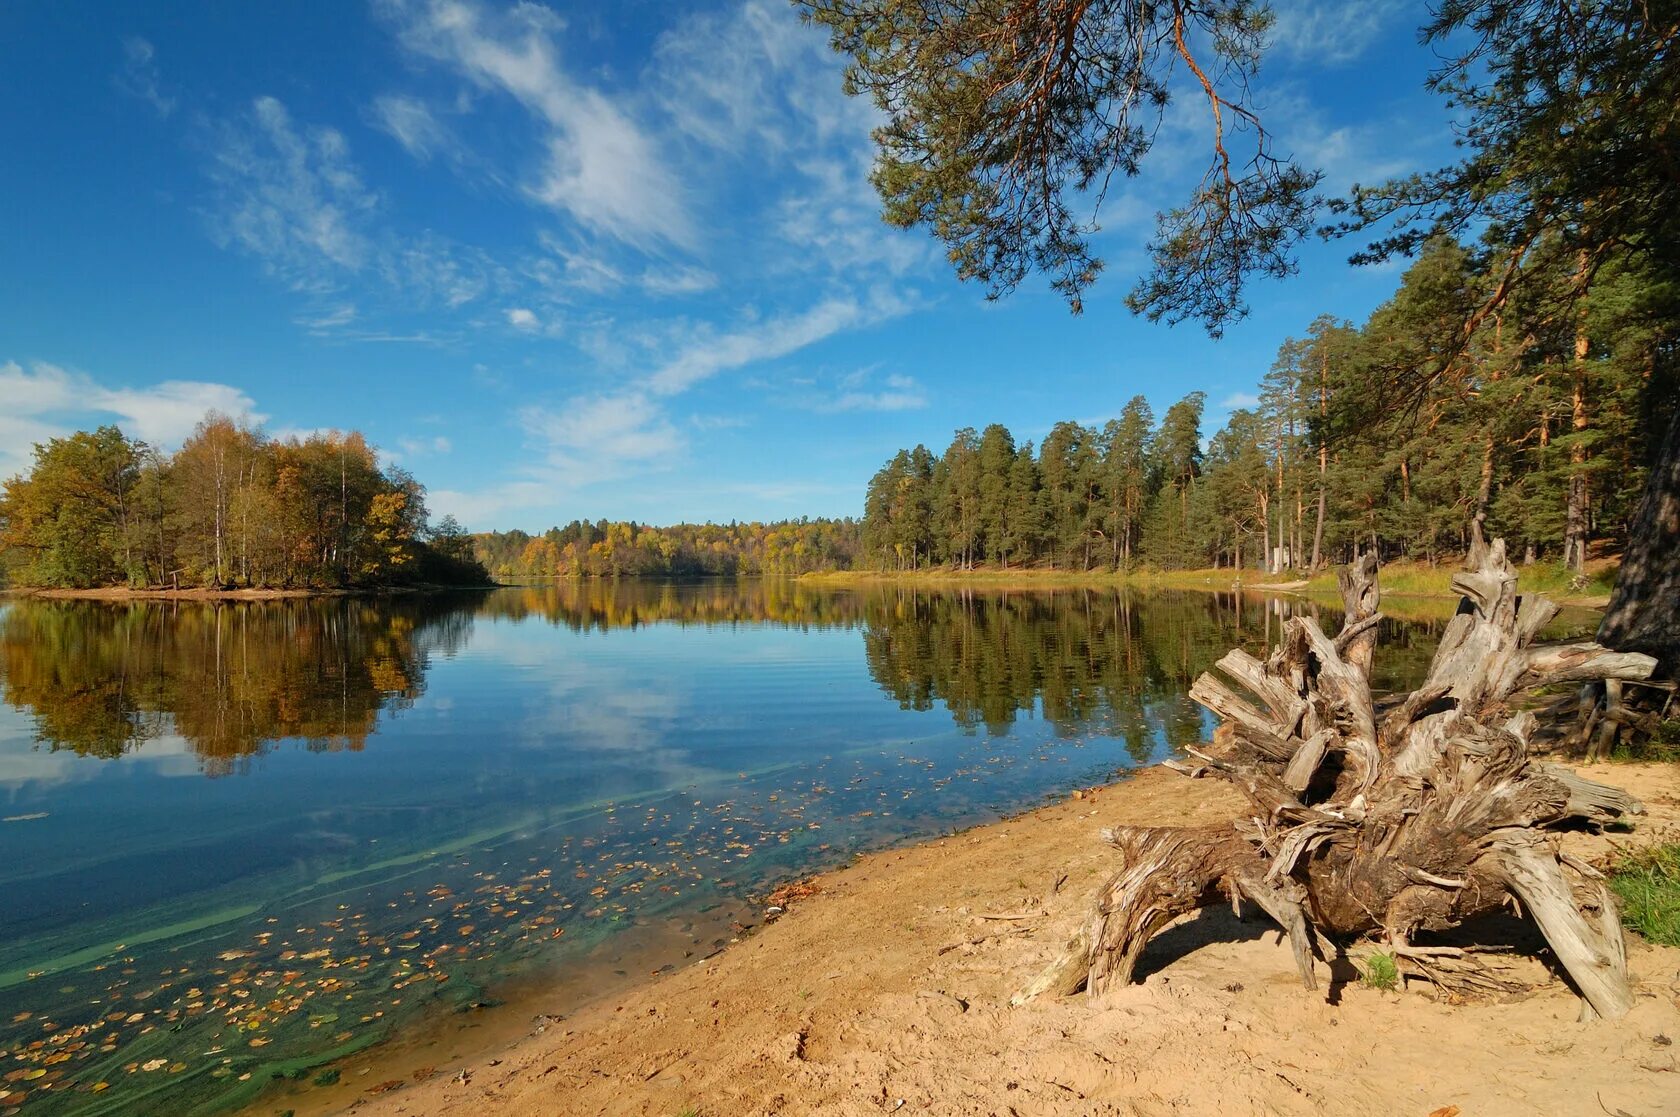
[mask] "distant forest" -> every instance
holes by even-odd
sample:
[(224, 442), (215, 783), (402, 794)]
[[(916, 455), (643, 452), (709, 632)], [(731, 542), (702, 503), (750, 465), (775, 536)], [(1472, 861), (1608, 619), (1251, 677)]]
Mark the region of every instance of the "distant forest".
[(1650, 442), (1680, 398), (1667, 322), (1676, 292), (1619, 259), (1587, 275), (1567, 255), (1536, 249), (1530, 283), (1488, 315), (1476, 316), (1498, 278), (1455, 241), (1428, 244), (1391, 297), (1360, 326), (1323, 316), (1282, 346), (1249, 406), (1236, 409), (1210, 438), (1204, 435), (1205, 393), (1194, 391), (1156, 416), (1141, 395), (1100, 428), (1062, 421), (1035, 448), (999, 424), (959, 430), (940, 456), (921, 445), (897, 452), (867, 483), (863, 517), (655, 527), (622, 521), (575, 521), (535, 536), (519, 530), (466, 535), (452, 519), (429, 525), (422, 486), (401, 469), (381, 468), (372, 447), (356, 432), (277, 441), (223, 416), (210, 415), (172, 456), (106, 427), (37, 445), (33, 468), (0, 492), (0, 566), (14, 584), (39, 586), (170, 585), (310, 587), (481, 581), (487, 577), (782, 574), (851, 569), (1038, 567), (1080, 571), (1225, 566), (1308, 571), (1346, 558), (1355, 546), (1428, 562), (1464, 553), (1481, 537), (1504, 536), (1514, 555), (1582, 570), (1590, 545), (1620, 546), (1644, 484)]
[(789, 575), (849, 569), (858, 562), (863, 530), (856, 520), (845, 518), (656, 527), (623, 521), (575, 521), (535, 536), (520, 530), (477, 534), (472, 537), (476, 557), (494, 576), (507, 578), (639, 575)]
[(1059, 422), (1036, 449), (1000, 425), (960, 430), (940, 456), (921, 446), (897, 452), (867, 485), (861, 563), (879, 569), (1045, 566), (1071, 570), (1237, 566), (1306, 570), (1345, 559), (1355, 546), (1427, 562), (1468, 551), (1478, 536), (1504, 536), (1514, 557), (1551, 559), (1580, 572), (1590, 543), (1621, 544), (1645, 482), (1649, 438), (1663, 429), (1677, 395), (1662, 306), (1680, 295), (1615, 262), (1597, 269), (1588, 296), (1571, 298), (1588, 282), (1571, 259), (1552, 258), (1550, 279), (1478, 321), (1474, 312), (1498, 277), (1481, 272), (1461, 245), (1444, 240), (1432, 243), (1406, 273), (1398, 291), (1361, 326), (1320, 316), (1302, 338), (1284, 341), (1251, 406), (1239, 408), (1204, 442), (1205, 394), (1194, 391), (1157, 418), (1140, 395), (1100, 429)]
[(1590, 545), (1619, 548), (1644, 485), (1652, 432), (1662, 430), (1678, 396), (1664, 309), (1680, 295), (1616, 260), (1583, 277), (1573, 260), (1537, 251), (1533, 268), (1546, 277), (1478, 321), (1475, 312), (1498, 277), (1481, 269), (1473, 252), (1444, 238), (1425, 247), (1392, 296), (1360, 325), (1324, 316), (1283, 344), (1253, 397), (1208, 438), (1205, 393), (1192, 392), (1157, 417), (1141, 395), (1100, 428), (1058, 422), (1035, 448), (1000, 424), (959, 430), (941, 455), (921, 445), (895, 453), (867, 484), (863, 518), (665, 527), (583, 520), (535, 536), (519, 531), (474, 535), (475, 554), (497, 577), (637, 574), (792, 574), (841, 569), (1050, 568), (1075, 571), (1228, 567), (1309, 571), (1346, 559), (1355, 546), (1395, 558), (1435, 561), (1464, 554), (1478, 537), (1504, 536), (1514, 557), (1583, 570)]
[(380, 467), (374, 450), (359, 433), (328, 433), (278, 441), (225, 416), (210, 414), (172, 456), (107, 426), (37, 444), (30, 472), (6, 481), (0, 493), (0, 568), (11, 585), (70, 588), (129, 586), (320, 588), (417, 584), (483, 584), (489, 577), (473, 557), (471, 540), (451, 519), (428, 525), (424, 488), (402, 469)]

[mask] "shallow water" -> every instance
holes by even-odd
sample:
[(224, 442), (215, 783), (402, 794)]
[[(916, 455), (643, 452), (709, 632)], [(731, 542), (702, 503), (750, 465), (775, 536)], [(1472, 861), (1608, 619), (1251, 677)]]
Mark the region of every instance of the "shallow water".
[[(1025, 593), (851, 590), (748, 581), (568, 583), (449, 598), (170, 604), (15, 600), (0, 606), (0, 1083), (0, 1113), (209, 1112), (252, 1100), (277, 1077), (311, 1083), (323, 1064), (438, 1014), (493, 1004), (499, 991), (546, 980), (582, 989), (631, 942), (637, 965), (673, 964), (722, 944), (732, 914), (776, 882), (841, 862), (859, 851), (993, 819), (1203, 740), (1212, 720), (1183, 696), (1191, 680), (1235, 643), (1261, 650), (1291, 613), (1319, 608), (1299, 599), (1090, 591)], [(1419, 677), (1441, 622), (1385, 622), (1377, 685), (1393, 689)]]

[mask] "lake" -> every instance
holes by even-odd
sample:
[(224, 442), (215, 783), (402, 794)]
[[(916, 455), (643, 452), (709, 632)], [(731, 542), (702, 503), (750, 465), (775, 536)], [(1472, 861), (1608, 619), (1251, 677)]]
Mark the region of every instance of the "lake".
[[(0, 1114), (197, 1113), (247, 1104), (278, 1077), (293, 1094), (334, 1077), (315, 1068), (391, 1036), (483, 1013), (517, 989), (554, 988), (557, 1010), (604, 987), (714, 952), (756, 919), (766, 889), (868, 850), (988, 821), (1162, 758), (1207, 736), (1212, 719), (1183, 696), (1191, 681), (1233, 644), (1261, 651), (1290, 614), (1322, 611), (1306, 600), (1198, 592), (1144, 596), (1122, 591), (953, 592), (747, 580), (688, 582), (597, 581), (507, 588), (477, 595), (206, 604), (10, 600), (0, 605), (0, 1084)], [(1390, 689), (1418, 679), (1450, 605), (1431, 620), (1384, 623), (1377, 684)]]

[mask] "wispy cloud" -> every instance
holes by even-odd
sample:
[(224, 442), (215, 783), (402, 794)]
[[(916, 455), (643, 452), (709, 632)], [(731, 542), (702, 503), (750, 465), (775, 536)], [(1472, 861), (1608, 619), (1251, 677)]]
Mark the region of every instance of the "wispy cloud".
[(444, 436), (434, 436), (430, 438), (405, 437), (398, 439), (396, 452), (387, 452), (386, 457), (393, 461), (406, 461), (425, 457), (448, 454), (452, 451), (453, 447), (450, 439)]
[(1327, 127), (1320, 115), (1304, 106), (1302, 112), (1276, 116), (1288, 122), (1283, 136), (1301, 163), (1325, 172), (1325, 186), (1336, 192), (1347, 190), (1357, 183), (1376, 183), (1433, 163), (1442, 152), (1438, 128), (1427, 132), (1416, 119)]
[[(841, 333), (861, 329), (917, 306), (911, 276), (932, 257), (925, 238), (883, 225), (869, 174), (876, 111), (867, 98), (842, 96), (842, 65), (822, 34), (777, 0), (745, 0), (718, 11), (678, 13), (629, 83), (580, 66), (571, 53), (591, 43), (541, 4), (499, 8), (477, 0), (375, 0), (407, 54), (470, 91), (464, 100), (441, 91), (393, 91), (374, 102), (375, 124), (423, 161), (473, 133), (462, 120), (496, 121), (499, 150), (523, 157), (518, 169), (456, 162), (466, 179), (479, 170), (522, 184), (522, 195), (559, 218), (533, 231), (534, 250), (512, 265), (495, 315), (476, 320), (528, 338), (534, 364), (556, 338), (575, 352), (578, 362), (554, 352), (554, 370), (613, 386), (557, 391), (518, 413), (526, 463), (499, 486), (432, 496), (463, 519), (470, 502), (553, 502), (553, 494), (680, 467), (690, 446), (742, 420), (697, 414), (676, 400), (720, 376), (791, 358)], [(908, 376), (875, 377), (806, 391), (795, 406), (826, 412), (889, 412), (927, 406), (927, 391)]]
[(168, 118), (174, 111), (177, 104), (175, 97), (165, 95), (161, 89), (159, 69), (155, 61), (155, 49), (149, 41), (136, 35), (123, 40), (124, 63), (113, 80), (117, 89), (150, 105), (160, 118)]
[(1288, 58), (1329, 66), (1347, 65), (1359, 59), (1394, 22), (1406, 13), (1416, 13), (1416, 6), (1401, 0), (1361, 0), (1355, 4), (1341, 0), (1272, 0), (1271, 7), (1276, 21), (1268, 37), (1273, 51)]
[(694, 414), (689, 417), (688, 423), (695, 428), (704, 431), (737, 429), (751, 426), (752, 420), (746, 415), (710, 415)]
[(512, 97), (547, 127), (540, 141), (539, 167), (525, 185), (528, 195), (543, 205), (568, 214), (584, 226), (645, 249), (662, 245), (693, 246), (696, 231), (685, 205), (683, 183), (668, 167), (657, 144), (626, 107), (608, 93), (577, 80), (562, 64), (558, 38), (565, 25), (551, 10), (536, 4), (520, 4), (505, 11), (491, 11), (467, 0), (385, 0), (384, 9), (397, 24), (401, 41), (413, 52), (446, 65), (480, 87)]
[(696, 143), (757, 158), (807, 152), (866, 137), (883, 118), (868, 97), (846, 97), (840, 92), (844, 61), (829, 48), (824, 32), (804, 24), (792, 6), (771, 0), (749, 0), (724, 10), (695, 13), (668, 29), (657, 41), (646, 82), (679, 133)]
[(779, 406), (820, 413), (871, 412), (891, 412), (915, 410), (927, 407), (930, 401), (927, 390), (916, 378), (902, 373), (882, 373), (879, 365), (872, 365), (838, 376), (820, 371), (776, 378), (753, 377), (746, 386), (764, 391), (769, 399)]
[(671, 464), (670, 458), (685, 446), (681, 435), (659, 404), (643, 391), (632, 391), (576, 397), (560, 407), (529, 406), (520, 412), (520, 424), (543, 456), (540, 476), (553, 485), (569, 488)]
[(209, 172), (216, 194), (211, 228), (220, 245), (239, 249), (259, 259), (275, 274), (299, 290), (325, 291), (333, 286), (333, 271), (357, 271), (369, 263), (375, 249), (359, 223), (377, 205), (377, 196), (364, 185), (341, 132), (325, 127), (299, 129), (280, 100), (266, 96), (258, 98), (244, 118), (224, 123), (217, 131)]
[(834, 274), (901, 274), (931, 258), (927, 238), (887, 227), (879, 218), (879, 200), (867, 177), (875, 154), (869, 134), (884, 119), (868, 97), (846, 97), (842, 91), (843, 64), (819, 31), (802, 23), (792, 6), (770, 0), (748, 0), (728, 10), (691, 15), (660, 36), (644, 80), (679, 140), (719, 159), (750, 163), (753, 177), (771, 172), (791, 185), (769, 200), (759, 227), (768, 235), (760, 250), (774, 271), (824, 271)]
[(293, 319), (297, 324), (306, 328), (310, 333), (320, 336), (329, 334), (356, 321), (358, 316), (357, 307), (352, 303), (342, 303), (317, 313), (303, 315)]
[(460, 145), (452, 130), (437, 120), (431, 109), (421, 100), (409, 96), (385, 95), (374, 100), (371, 111), (374, 124), (395, 139), (408, 153), (423, 162), (440, 153), (454, 153)]
[(824, 299), (802, 312), (774, 317), (723, 333), (706, 326), (697, 328), (680, 353), (660, 367), (647, 381), (652, 392), (666, 396), (681, 392), (721, 372), (788, 355), (847, 328), (886, 317), (900, 311), (902, 306), (886, 296), (871, 304), (847, 296)]
[(1252, 393), (1239, 391), (1228, 395), (1217, 404), (1218, 408), (1227, 411), (1244, 408), (1253, 408), (1259, 405), (1260, 401), (1259, 397)]
[(928, 398), (922, 387), (914, 378), (898, 374), (892, 374), (885, 377), (881, 386), (872, 390), (866, 377), (850, 378), (839, 394), (818, 403), (817, 409), (836, 412), (857, 411), (891, 412), (920, 409), (928, 405)]
[(714, 289), (718, 284), (718, 277), (711, 272), (697, 267), (679, 265), (666, 267), (650, 267), (640, 275), (639, 284), (644, 291), (655, 296), (680, 296), (700, 294)]
[(398, 309), (459, 308), (509, 284), (508, 272), (487, 253), (430, 231), (406, 235), (387, 225), (380, 195), (368, 186), (343, 134), (334, 128), (299, 123), (280, 100), (266, 95), (255, 100), (247, 112), (208, 126), (206, 173), (212, 186), (207, 214), (212, 237), (218, 245), (254, 257), (271, 274), (318, 305), (297, 320), (312, 333), (354, 340), (385, 340), (395, 336), (388, 331), (348, 329), (365, 315), (343, 297), (350, 284), (361, 284), (365, 300), (398, 304)]
[(81, 429), (114, 421), (128, 435), (165, 448), (178, 445), (209, 410), (260, 421), (265, 417), (255, 413), (255, 402), (238, 388), (211, 382), (168, 380), (144, 387), (108, 387), (87, 375), (45, 362), (32, 362), (28, 369), (11, 360), (0, 364), (0, 397), (8, 404), (0, 413), (0, 477), (10, 476), (28, 467), (31, 445)]

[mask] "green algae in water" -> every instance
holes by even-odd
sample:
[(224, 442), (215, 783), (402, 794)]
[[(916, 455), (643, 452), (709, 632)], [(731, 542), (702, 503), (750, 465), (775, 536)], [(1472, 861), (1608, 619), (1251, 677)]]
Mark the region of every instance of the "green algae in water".
[[(509, 981), (601, 963), (623, 932), (738, 902), (784, 878), (843, 863), (858, 851), (988, 820), (1202, 739), (1210, 721), (1183, 697), (1191, 679), (1233, 644), (1259, 649), (1300, 604), (1208, 595), (855, 593), (758, 582), (650, 587), (625, 582), (502, 592), (465, 603), (266, 603), (217, 609), (18, 602), (0, 607), (0, 778), (27, 824), (0, 826), (0, 885), (10, 901), (1, 930), (0, 1114), (214, 1113), (253, 1102), (275, 1081), (326, 1083), (333, 1062), (427, 1018), (490, 1001)], [(1400, 686), (1421, 671), (1435, 628), (1388, 624), (1382, 680)]]

